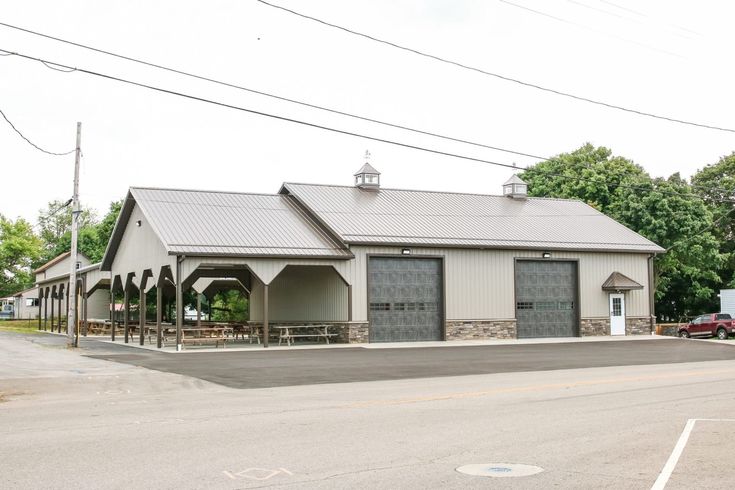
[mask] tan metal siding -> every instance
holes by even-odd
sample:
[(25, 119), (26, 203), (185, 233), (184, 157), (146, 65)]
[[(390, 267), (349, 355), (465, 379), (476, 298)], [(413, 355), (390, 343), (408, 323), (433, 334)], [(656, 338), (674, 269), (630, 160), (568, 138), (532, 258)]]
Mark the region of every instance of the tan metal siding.
[(16, 302), (14, 305), (16, 319), (29, 319), (27, 318), (36, 319), (38, 316), (38, 306), (26, 306), (26, 301), (29, 299), (37, 299), (39, 294), (38, 288), (33, 288), (33, 289), (26, 291), (21, 295), (14, 298)]
[[(285, 322), (300, 321), (310, 322), (319, 321), (347, 321), (347, 286), (331, 266), (309, 266), (299, 267), (291, 266), (284, 269), (271, 283), (269, 287), (269, 320), (273, 322), (281, 321)], [(263, 321), (263, 284), (255, 282), (251, 293), (250, 316), (251, 321)]]
[(105, 289), (99, 289), (89, 296), (87, 306), (88, 307), (87, 316), (88, 320), (105, 320), (110, 318), (110, 301), (109, 290)]
[[(45, 278), (51, 278), (62, 275), (66, 274), (67, 276), (70, 272), (71, 264), (71, 259), (72, 258), (68, 257), (48, 268), (45, 272)], [(80, 254), (78, 257), (78, 261), (81, 262), (81, 267), (86, 267), (92, 263), (85, 257)]]
[[(515, 317), (514, 291), (514, 258), (541, 258), (541, 251), (412, 248), (412, 253), (418, 255), (432, 255), (445, 257), (446, 319), (454, 320), (511, 319)], [(644, 285), (644, 290), (626, 292), (626, 308), (628, 316), (647, 316), (649, 311), (648, 304), (648, 289), (647, 254), (564, 252), (552, 253), (554, 259), (573, 259), (579, 261), (579, 275), (581, 310), (581, 318), (608, 317), (608, 296), (600, 287), (612, 272), (618, 271)], [(368, 254), (400, 254), (401, 247), (375, 247), (353, 246), (351, 250), (356, 258), (348, 263), (347, 274), (353, 285), (353, 320), (358, 321), (367, 321), (366, 263)]]
[(349, 261), (341, 260), (319, 259), (300, 259), (296, 258), (282, 259), (254, 258), (214, 257), (187, 257), (182, 265), (182, 273), (185, 279), (189, 277), (199, 266), (235, 266), (240, 265), (244, 268), (248, 268), (257, 276), (256, 279), (268, 284), (288, 265), (325, 265), (334, 267), (347, 281), (344, 272)]
[[(175, 272), (175, 257), (168, 255), (162, 244), (139, 208), (136, 204), (132, 212), (111, 267), (113, 277), (120, 274), (124, 282), (126, 274), (133, 272), (140, 276), (143, 270), (158, 268), (169, 264)], [(140, 228), (135, 224), (138, 220), (142, 221)]]

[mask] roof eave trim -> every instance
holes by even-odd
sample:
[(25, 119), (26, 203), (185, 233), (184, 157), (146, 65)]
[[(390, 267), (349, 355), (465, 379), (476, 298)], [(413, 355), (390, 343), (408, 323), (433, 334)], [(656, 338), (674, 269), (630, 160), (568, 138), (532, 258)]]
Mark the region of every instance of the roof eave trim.
[(632, 286), (621, 286), (617, 287), (613, 286), (603, 286), (602, 289), (603, 291), (614, 292), (619, 291), (623, 291), (642, 290), (644, 286), (640, 285), (638, 286), (634, 286), (630, 285)]
[(306, 204), (306, 202), (291, 188), (289, 183), (284, 183), (279, 191), (279, 194), (286, 194), (292, 196), (298, 203), (309, 215), (309, 217), (316, 221), (318, 225), (328, 232), (334, 238), (342, 244), (347, 245), (348, 241), (322, 218), (316, 211)]
[(355, 258), (351, 251), (345, 254), (335, 255), (310, 255), (288, 254), (249, 254), (229, 253), (215, 252), (207, 253), (203, 252), (189, 253), (182, 251), (173, 250), (168, 252), (169, 255), (176, 255), (188, 257), (220, 257), (237, 258), (266, 259), (282, 259), (327, 260), (349, 260)]
[(459, 244), (434, 243), (397, 242), (363, 241), (353, 241), (347, 240), (345, 243), (352, 246), (380, 246), (403, 247), (432, 248), (440, 248), (490, 250), (522, 250), (570, 252), (607, 252), (648, 254), (666, 252), (662, 248), (657, 249), (644, 248), (638, 249), (623, 249), (611, 247), (607, 248), (602, 247), (598, 248), (581, 248), (567, 247), (561, 248), (550, 245), (546, 246), (536, 246), (520, 245), (516, 246), (502, 245), (481, 245)]

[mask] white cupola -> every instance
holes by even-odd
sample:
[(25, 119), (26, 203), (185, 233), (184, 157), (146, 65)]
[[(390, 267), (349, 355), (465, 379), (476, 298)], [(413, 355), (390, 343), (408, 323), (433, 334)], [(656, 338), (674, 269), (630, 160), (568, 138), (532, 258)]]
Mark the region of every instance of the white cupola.
[(354, 174), (355, 180), (355, 186), (362, 189), (379, 189), (380, 185), (380, 172), (379, 172), (369, 164), (368, 160), (371, 154), (367, 150), (365, 155), (366, 161), (365, 163), (358, 172)]
[(528, 197), (527, 190), (528, 187), (526, 182), (520, 179), (515, 173), (510, 179), (503, 184), (503, 194), (508, 197), (515, 199), (525, 199)]

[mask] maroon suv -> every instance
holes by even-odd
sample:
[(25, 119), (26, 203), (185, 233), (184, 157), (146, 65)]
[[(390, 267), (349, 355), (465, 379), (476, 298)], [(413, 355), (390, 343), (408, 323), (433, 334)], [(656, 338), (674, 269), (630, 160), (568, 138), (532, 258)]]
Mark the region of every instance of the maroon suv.
[(716, 336), (722, 340), (727, 339), (729, 335), (735, 333), (735, 328), (730, 314), (724, 313), (712, 313), (698, 316), (686, 325), (680, 326), (678, 333), (679, 337), (686, 338), (694, 336)]

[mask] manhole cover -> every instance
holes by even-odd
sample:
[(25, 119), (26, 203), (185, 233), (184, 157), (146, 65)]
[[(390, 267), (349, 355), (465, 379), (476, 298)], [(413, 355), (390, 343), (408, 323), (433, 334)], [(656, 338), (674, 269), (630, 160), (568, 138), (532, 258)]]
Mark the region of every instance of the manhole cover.
[(466, 465), (456, 468), (456, 471), (466, 474), (476, 476), (499, 477), (520, 477), (533, 475), (544, 471), (543, 468), (531, 465), (506, 463), (488, 463), (484, 464), (474, 464)]

